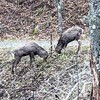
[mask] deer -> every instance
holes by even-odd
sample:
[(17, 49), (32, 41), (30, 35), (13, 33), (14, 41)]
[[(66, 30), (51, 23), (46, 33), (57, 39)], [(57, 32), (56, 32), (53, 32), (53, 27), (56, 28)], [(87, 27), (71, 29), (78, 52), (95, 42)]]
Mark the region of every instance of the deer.
[(13, 51), (14, 58), (12, 62), (12, 71), (11, 71), (13, 75), (14, 73), (14, 69), (16, 68), (22, 57), (27, 56), (31, 57), (30, 58), (30, 66), (32, 66), (32, 62), (35, 58), (34, 59), (35, 55), (41, 56), (39, 57), (43, 58), (43, 61), (46, 61), (48, 56), (48, 52), (43, 48), (37, 44), (35, 43), (29, 43), (31, 44), (26, 44), (28, 45), (23, 46), (20, 48)]
[(65, 49), (69, 43), (75, 40), (78, 42), (78, 49), (76, 53), (77, 55), (80, 49), (80, 46), (81, 44), (79, 40), (82, 33), (83, 33), (83, 29), (81, 27), (77, 26), (72, 26), (72, 27), (68, 29), (64, 32), (61, 34), (56, 47), (55, 50), (58, 54), (60, 54), (62, 49)]

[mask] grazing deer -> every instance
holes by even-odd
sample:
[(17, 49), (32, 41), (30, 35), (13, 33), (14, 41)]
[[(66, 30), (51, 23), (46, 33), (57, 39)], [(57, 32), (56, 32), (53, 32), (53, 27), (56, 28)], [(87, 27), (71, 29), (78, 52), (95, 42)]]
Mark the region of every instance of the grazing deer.
[(17, 66), (17, 65), (21, 59), (23, 57), (29, 55), (30, 57), (30, 67), (32, 64), (32, 58), (33, 60), (35, 55), (39, 55), (40, 57), (44, 59), (45, 62), (48, 56), (48, 52), (38, 45), (39, 44), (34, 43), (30, 43), (30, 44), (24, 46), (19, 49), (18, 49), (13, 52), (14, 56), (14, 59), (12, 65), (12, 74), (14, 74), (14, 68), (18, 67)]
[(57, 45), (55, 49), (56, 52), (60, 54), (62, 49), (66, 48), (68, 44), (69, 43), (75, 40), (79, 42), (77, 43), (79, 44), (78, 47), (77, 54), (80, 48), (80, 42), (78, 41), (82, 33), (83, 33), (83, 29), (78, 26), (74, 26), (68, 29), (63, 33), (61, 35), (58, 41)]

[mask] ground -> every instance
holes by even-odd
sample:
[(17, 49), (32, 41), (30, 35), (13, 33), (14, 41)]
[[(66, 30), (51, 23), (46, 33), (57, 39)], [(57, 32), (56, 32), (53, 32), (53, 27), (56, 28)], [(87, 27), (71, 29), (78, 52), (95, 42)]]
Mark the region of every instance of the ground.
[(69, 100), (76, 100), (79, 95), (80, 100), (89, 100), (91, 88), (91, 83), (92, 77), (89, 66), (89, 47), (87, 46), (82, 46), (81, 49), (78, 59), (78, 63), (74, 62), (72, 62), (72, 59), (75, 54), (75, 52), (77, 48), (72, 46), (70, 46), (65, 50), (67, 51), (62, 51), (62, 54), (56, 54), (54, 51), (51, 58), (50, 55), (47, 61), (48, 62), (43, 62), (41, 58), (37, 56), (35, 59), (35, 67), (31, 68), (30, 66), (29, 68), (29, 57), (24, 57), (19, 64), (16, 69), (16, 74), (14, 75), (11, 74), (11, 61), (9, 61), (11, 56), (10, 54), (7, 54), (8, 49), (3, 50), (0, 55), (1, 60), (0, 79), (0, 85), (1, 89), (0, 94), (0, 98), (3, 100), (7, 100), (7, 98), (10, 100), (27, 100), (24, 98), (33, 98), (32, 96), (34, 95), (35, 100), (66, 100), (67, 97), (68, 99)]
[[(1, 0), (0, 3), (0, 39), (21, 39), (27, 38), (30, 39), (46, 39), (48, 40), (50, 36), (51, 32), (53, 34), (53, 38), (58, 37), (57, 32), (58, 34), (58, 22), (57, 11), (55, 2), (52, 1), (54, 0), (51, 0), (52, 2), (49, 8), (48, 6), (48, 2), (47, 2), (44, 0), (44, 2), (40, 0), (23, 0), (25, 1), (21, 0), (22, 1), (20, 4), (20, 0), (18, 3), (17, 0)], [(83, 19), (83, 17), (87, 15), (88, 11), (88, 0), (73, 0), (75, 1), (69, 0), (63, 0), (63, 7), (62, 14), (63, 18), (62, 25), (63, 31), (64, 31), (70, 27), (71, 27), (74, 25), (78, 25), (84, 29), (85, 31), (86, 29), (86, 25)], [(52, 19), (50, 22), (50, 27), (48, 27), (48, 22), (50, 18), (49, 17), (49, 12), (52, 18)], [(36, 27), (39, 26), (38, 30), (36, 30)], [(86, 31), (85, 33), (87, 33)]]
[[(74, 41), (73, 45), (69, 45), (66, 49), (66, 51), (63, 50), (61, 54), (56, 54), (53, 47), (53, 52), (52, 56), (49, 55), (47, 62), (43, 62), (41, 58), (37, 56), (36, 55), (35, 62), (35, 66), (30, 68), (29, 63), (29, 57), (24, 57), (19, 64), (16, 69), (16, 73), (13, 75), (11, 74), (12, 60), (11, 51), (12, 51), (22, 43), (24, 43), (30, 41), (38, 41), (43, 47), (43, 43), (46, 47), (48, 46), (47, 50), (50, 54), (50, 36), (52, 32), (53, 38), (53, 44), (56, 44), (59, 37), (58, 33), (57, 35), (58, 29), (57, 10), (55, 6), (53, 1), (51, 5), (49, 5), (51, 7), (50, 10), (48, 6), (48, 2), (39, 0), (21, 0), (20, 2), (16, 2), (19, 0), (1, 0), (0, 3), (0, 58), (0, 100), (55, 100), (77, 100), (78, 96), (80, 100), (90, 100), (91, 83), (92, 77), (91, 72), (89, 66), (89, 58), (90, 50), (89, 45), (85, 44), (89, 44), (89, 40), (85, 37), (88, 37), (87, 27), (82, 18), (88, 13), (88, 4), (87, 0), (63, 0), (64, 7), (63, 10), (63, 31), (74, 25), (78, 25), (84, 29), (84, 38), (81, 38), (81, 41), (84, 41), (81, 48), (77, 61), (72, 62), (72, 59), (74, 56), (77, 48)], [(50, 13), (52, 17), (51, 26), (47, 28), (48, 20), (48, 13)], [(35, 30), (37, 26), (39, 26), (39, 30)], [(46, 8), (42, 5), (46, 4)], [(41, 43), (40, 39), (41, 41), (42, 39), (42, 45)]]

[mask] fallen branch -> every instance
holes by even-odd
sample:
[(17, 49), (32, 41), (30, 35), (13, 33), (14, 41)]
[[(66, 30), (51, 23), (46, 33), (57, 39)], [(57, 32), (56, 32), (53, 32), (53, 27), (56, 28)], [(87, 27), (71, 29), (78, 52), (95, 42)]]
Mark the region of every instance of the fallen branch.
[(10, 95), (6, 89), (5, 90), (7, 94), (8, 95), (7, 100), (10, 100)]
[(68, 99), (76, 87), (77, 87), (78, 83), (78, 81), (71, 90), (65, 99), (62, 100), (68, 100)]
[[(85, 89), (87, 84), (92, 84), (92, 82), (88, 82), (84, 83), (81, 93), (80, 92), (79, 97), (84, 93)], [(77, 100), (79, 98), (77, 97), (74, 99), (72, 100)]]
[(70, 70), (71, 68), (75, 68), (75, 66), (78, 67), (76, 65), (78, 64), (74, 64), (69, 67), (64, 70)]

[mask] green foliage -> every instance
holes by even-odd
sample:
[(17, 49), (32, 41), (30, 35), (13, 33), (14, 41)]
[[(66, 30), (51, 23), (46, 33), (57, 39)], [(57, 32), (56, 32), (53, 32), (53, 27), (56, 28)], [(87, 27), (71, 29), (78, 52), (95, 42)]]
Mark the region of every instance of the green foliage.
[(34, 34), (32, 35), (38, 34), (38, 30), (39, 29), (35, 28), (32, 34)]
[(61, 56), (62, 59), (66, 59), (66, 54), (64, 53), (62, 53)]
[(32, 34), (34, 35), (39, 34), (39, 30), (37, 26), (34, 28), (34, 30)]

